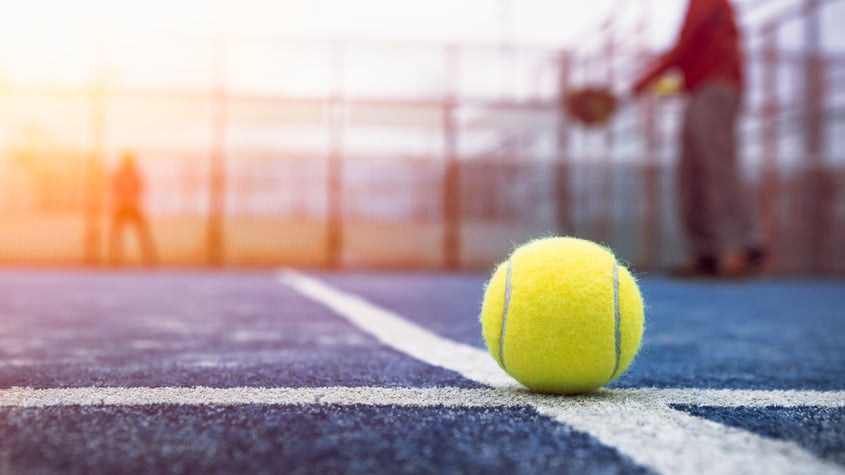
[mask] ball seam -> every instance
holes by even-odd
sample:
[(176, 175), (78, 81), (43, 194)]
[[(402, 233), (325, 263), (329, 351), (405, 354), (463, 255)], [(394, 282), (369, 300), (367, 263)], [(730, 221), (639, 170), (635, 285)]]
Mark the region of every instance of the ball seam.
[(621, 330), (620, 325), (621, 315), (619, 303), (619, 267), (618, 263), (614, 263), (613, 274), (613, 285), (614, 325), (615, 362), (609, 381), (612, 381), (616, 376), (619, 369), (621, 356)]
[(508, 264), (506, 276), (503, 311), (500, 331), (499, 344), (499, 361), (502, 368), (506, 369), (504, 357), (504, 345), (508, 311), (511, 298), (512, 260), (508, 260)]

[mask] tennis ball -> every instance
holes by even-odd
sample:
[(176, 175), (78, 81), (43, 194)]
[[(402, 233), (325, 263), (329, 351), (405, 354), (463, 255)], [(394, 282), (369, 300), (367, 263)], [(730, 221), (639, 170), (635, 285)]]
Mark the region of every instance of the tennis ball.
[(532, 241), (516, 249), (507, 260), (497, 267), (486, 287), (480, 318), (483, 336), (490, 354), (505, 371), (525, 386), (540, 392), (572, 394), (588, 392), (615, 380), (628, 366), (639, 349), (644, 323), (643, 302), (634, 278), (609, 250), (591, 241), (569, 237), (551, 237)]
[(673, 75), (666, 75), (662, 77), (654, 84), (653, 89), (656, 94), (666, 96), (678, 94), (681, 90), (684, 81), (679, 76)]

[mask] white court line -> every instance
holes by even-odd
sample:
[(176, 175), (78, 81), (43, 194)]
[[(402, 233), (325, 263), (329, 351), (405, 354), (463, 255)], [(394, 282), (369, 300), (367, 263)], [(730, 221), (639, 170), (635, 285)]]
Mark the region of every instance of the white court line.
[(318, 280), (290, 270), (279, 273), (278, 280), (311, 299), (328, 307), (386, 345), (426, 363), (455, 371), (467, 378), (500, 389), (500, 394), (518, 393), (541, 413), (575, 429), (592, 435), (605, 444), (616, 448), (640, 464), (666, 474), (734, 473), (753, 474), (810, 474), (845, 473), (843, 467), (820, 459), (796, 444), (762, 437), (750, 432), (725, 426), (672, 409), (667, 405), (673, 403), (718, 406), (770, 405), (783, 406), (797, 405), (842, 407), (845, 403), (845, 391), (822, 392), (806, 391), (721, 391), (686, 389), (669, 389), (605, 390), (591, 397), (571, 398), (528, 394), (502, 371), (485, 351), (441, 337), (387, 310), (374, 305), (357, 296), (332, 287)]
[[(503, 388), (467, 388), (446, 387), (424, 388), (346, 387), (248, 387), (218, 388), (197, 386), (193, 387), (119, 387), (38, 388), (18, 387), (0, 390), (0, 407), (40, 407), (70, 405), (111, 405), (128, 406), (152, 404), (209, 405), (271, 404), (280, 405), (315, 404), (338, 404), (393, 405), (423, 407), (434, 406), (491, 407), (542, 405), (568, 410), (577, 409), (585, 405), (664, 405), (674, 403), (688, 404), (694, 401), (704, 401), (706, 405), (722, 407), (770, 407), (765, 391), (741, 391), (740, 393), (765, 393), (749, 404), (751, 394), (731, 395), (720, 390), (674, 389), (602, 389), (588, 395), (570, 396), (557, 396), (532, 393), (525, 389)], [(780, 401), (778, 407), (845, 407), (842, 392), (793, 391), (788, 402)], [(708, 397), (715, 393), (717, 405)]]
[(429, 364), (450, 369), (472, 380), (494, 387), (519, 386), (512, 378), (502, 371), (496, 363), (487, 353), (470, 346), (442, 337), (419, 326), (385, 309), (380, 308), (355, 295), (332, 288), (317, 280), (292, 271), (284, 271), (279, 274), (279, 280), (304, 295), (330, 308), (366, 332), (377, 338), (381, 343)]
[(427, 406), (486, 407), (528, 405), (527, 401), (521, 400), (519, 394), (510, 394), (494, 389), (430, 388), (338, 387), (300, 388), (261, 388), (247, 387), (225, 388), (195, 387), (191, 388), (173, 387), (96, 387), (35, 389), (15, 387), (0, 390), (0, 407), (40, 407), (73, 405), (78, 406), (131, 406), (153, 404), (199, 405), (234, 405), (251, 404), (274, 405), (336, 404), (341, 405), (390, 405), (423, 407)]
[[(671, 403), (690, 404), (700, 400), (706, 405), (725, 407), (772, 406), (764, 391), (739, 391), (738, 396), (719, 390), (671, 389), (624, 389), (600, 390), (590, 395), (572, 396), (548, 396), (510, 388), (486, 389), (469, 389), (449, 387), (425, 388), (345, 387), (338, 386), (311, 388), (272, 388), (250, 387), (221, 388), (201, 387), (93, 387), (36, 389), (17, 387), (0, 390), (0, 407), (39, 407), (69, 405), (117, 405), (126, 406), (152, 404), (216, 405), (267, 404), (293, 405), (298, 404), (342, 404), (393, 405), (425, 407), (432, 406), (497, 407), (501, 406), (548, 405), (557, 408), (574, 409), (586, 404), (637, 405), (663, 405)], [(831, 393), (811, 391), (793, 391), (786, 403), (779, 401), (779, 407), (845, 407), (845, 400), (841, 392)], [(709, 395), (715, 395), (716, 405)]]
[(695, 389), (658, 389), (648, 388), (631, 390), (638, 392), (654, 401), (658, 401), (664, 404), (683, 404), (696, 406), (741, 407), (845, 407), (845, 391), (769, 390)]

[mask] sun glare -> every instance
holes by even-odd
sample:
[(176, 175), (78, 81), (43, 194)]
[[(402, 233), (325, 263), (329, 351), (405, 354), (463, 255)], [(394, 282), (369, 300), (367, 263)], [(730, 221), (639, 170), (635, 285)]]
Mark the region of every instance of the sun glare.
[[(192, 64), (203, 62), (202, 68), (208, 69), (208, 58), (195, 58), (174, 46), (173, 34), (183, 45), (202, 40), (206, 51), (211, 33), (223, 33), (234, 42), (255, 37), (298, 38), (330, 40), (341, 38), (373, 38), (383, 41), (421, 41), (431, 43), (485, 43), (493, 45), (505, 41), (517, 44), (559, 47), (570, 41), (584, 41), (579, 36), (605, 16), (615, 0), (596, 0), (587, 4), (571, 1), (541, 0), (466, 0), (459, 2), (446, 0), (412, 1), (390, 0), (291, 0), (281, 1), (259, 0), (150, 0), (143, 2), (97, 0), (62, 1), (58, 0), (16, 2), (0, 15), (0, 83), (77, 85), (99, 79), (113, 80), (141, 78), (185, 68), (184, 60)], [(117, 66), (102, 63), (103, 56), (118, 56)], [(137, 73), (146, 64), (156, 64), (149, 72)], [(177, 73), (172, 79), (177, 85), (182, 82)], [(186, 40), (190, 35), (203, 39)]]

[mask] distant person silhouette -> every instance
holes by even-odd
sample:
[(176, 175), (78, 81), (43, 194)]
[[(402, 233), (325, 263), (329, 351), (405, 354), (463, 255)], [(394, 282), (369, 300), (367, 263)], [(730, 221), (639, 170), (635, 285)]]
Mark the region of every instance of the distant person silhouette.
[(681, 136), (681, 153), (678, 165), (678, 182), (680, 213), (691, 256), (688, 263), (674, 273), (680, 276), (710, 276), (737, 277), (751, 275), (763, 266), (766, 256), (762, 243), (753, 199), (743, 179), (736, 148), (736, 126), (741, 104), (744, 85), (743, 59), (740, 47), (740, 33), (736, 23), (734, 9), (728, 0), (690, 0), (682, 29), (674, 47), (663, 55), (642, 74), (632, 87), (635, 95), (642, 95), (653, 82), (671, 68), (678, 68), (683, 75), (685, 91), (689, 94)]
[(136, 165), (134, 152), (128, 151), (123, 154), (120, 164), (111, 177), (111, 196), (112, 200), (111, 227), (111, 260), (113, 264), (120, 265), (123, 261), (123, 230), (127, 227), (135, 227), (144, 262), (148, 265), (153, 265), (156, 260), (154, 244), (143, 208), (142, 202), (144, 191), (144, 180)]

